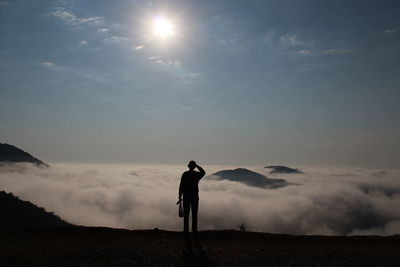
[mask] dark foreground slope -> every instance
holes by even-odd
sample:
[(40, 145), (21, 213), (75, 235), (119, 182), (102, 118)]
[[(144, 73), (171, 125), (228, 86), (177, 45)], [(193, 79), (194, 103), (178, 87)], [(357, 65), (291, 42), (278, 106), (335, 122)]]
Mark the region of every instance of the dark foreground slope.
[(67, 227), (57, 228), (0, 228), (0, 254), (1, 266), (400, 266), (400, 259), (399, 255), (400, 241), (399, 236), (387, 237), (337, 237), (315, 236), (294, 236), (231, 231), (210, 231), (200, 232), (199, 239), (192, 238), (186, 243), (182, 233), (155, 230), (141, 231), (133, 231), (103, 228)]
[(53, 213), (47, 211), (42, 208), (35, 205), (27, 201), (24, 201), (13, 195), (12, 193), (8, 193), (4, 191), (0, 191), (0, 226), (64, 226), (71, 225), (64, 221), (59, 217)]

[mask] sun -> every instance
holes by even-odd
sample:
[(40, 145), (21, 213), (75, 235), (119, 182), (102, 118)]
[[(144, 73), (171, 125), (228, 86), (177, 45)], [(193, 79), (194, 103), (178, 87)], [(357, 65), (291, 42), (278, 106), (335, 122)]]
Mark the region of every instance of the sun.
[(155, 35), (164, 39), (172, 36), (175, 34), (175, 28), (171, 20), (161, 15), (157, 15), (159, 16), (154, 17), (153, 22), (153, 31)]

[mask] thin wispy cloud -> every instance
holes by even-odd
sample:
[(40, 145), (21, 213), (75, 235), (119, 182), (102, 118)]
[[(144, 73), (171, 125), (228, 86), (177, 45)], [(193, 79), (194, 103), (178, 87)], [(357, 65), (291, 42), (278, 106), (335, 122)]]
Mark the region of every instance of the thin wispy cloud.
[(51, 62), (43, 62), (42, 65), (44, 66), (51, 67), (55, 66), (55, 64)]
[(108, 38), (104, 38), (103, 43), (108, 44), (124, 44), (130, 40), (130, 39), (126, 37), (116, 36), (112, 36)]
[(302, 55), (309, 55), (313, 52), (310, 50), (299, 50), (298, 53)]
[(261, 35), (260, 42), (261, 40), (261, 43), (268, 45), (272, 45), (276, 40), (276, 35), (275, 31), (270, 31), (265, 34)]
[(86, 24), (99, 26), (104, 24), (104, 18), (99, 16), (89, 17), (82, 18), (78, 17), (69, 11), (61, 7), (55, 9), (55, 11), (51, 13), (51, 15), (59, 19), (65, 23), (66, 24), (73, 26), (78, 26)]
[(222, 48), (224, 52), (234, 53), (238, 53), (242, 51), (243, 51), (244, 47), (241, 43), (237, 38), (227, 39), (222, 39), (222, 38), (217, 40), (218, 45)]
[(64, 67), (57, 65), (52, 62), (48, 62), (50, 61), (46, 62), (42, 62), (41, 65), (45, 67), (57, 70), (61, 70), (65, 68)]
[(148, 58), (152, 61), (157, 63), (164, 68), (163, 69), (163, 70), (167, 70), (168, 72), (182, 81), (185, 82), (195, 79), (201, 76), (201, 73), (199, 72), (189, 70), (184, 67), (182, 61), (178, 60), (163, 60), (156, 56), (152, 56)]
[(135, 49), (135, 50), (139, 50), (144, 48), (144, 46), (142, 45), (138, 45), (140, 46), (136, 46)]
[(197, 72), (188, 72), (187, 75), (187, 77), (194, 78), (201, 76), (201, 73)]
[(386, 29), (385, 28), (384, 33), (389, 34), (395, 33), (396, 31), (397, 30), (390, 28), (392, 29)]
[(305, 42), (301, 40), (298, 36), (298, 34), (296, 34), (288, 33), (280, 37), (280, 42), (285, 46), (297, 46), (304, 45), (305, 43)]
[(336, 49), (332, 49), (326, 50), (322, 52), (323, 54), (332, 55), (339, 55), (350, 54), (351, 52), (351, 50), (350, 49), (338, 48), (334, 48)]
[(98, 29), (98, 32), (100, 32), (104, 33), (109, 31), (111, 29), (107, 28), (102, 28)]

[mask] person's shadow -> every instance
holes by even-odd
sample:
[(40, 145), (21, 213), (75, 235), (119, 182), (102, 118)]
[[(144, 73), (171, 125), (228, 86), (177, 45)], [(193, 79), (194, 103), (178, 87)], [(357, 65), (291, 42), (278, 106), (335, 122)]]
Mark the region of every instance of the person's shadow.
[(185, 247), (183, 251), (183, 266), (214, 266), (208, 258), (203, 248), (202, 247), (199, 236), (197, 233), (190, 237), (189, 234), (185, 234), (184, 239), (185, 237)]

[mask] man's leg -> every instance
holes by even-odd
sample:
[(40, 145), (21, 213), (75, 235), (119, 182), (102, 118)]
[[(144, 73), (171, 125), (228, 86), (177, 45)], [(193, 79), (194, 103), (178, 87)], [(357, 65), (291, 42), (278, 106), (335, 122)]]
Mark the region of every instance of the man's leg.
[(184, 218), (184, 231), (185, 233), (189, 232), (189, 220), (190, 206), (191, 202), (187, 199), (183, 199)]
[(192, 202), (192, 230), (193, 232), (197, 232), (197, 221), (198, 207), (199, 201), (198, 199), (194, 199)]

